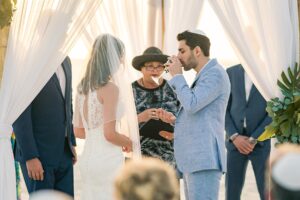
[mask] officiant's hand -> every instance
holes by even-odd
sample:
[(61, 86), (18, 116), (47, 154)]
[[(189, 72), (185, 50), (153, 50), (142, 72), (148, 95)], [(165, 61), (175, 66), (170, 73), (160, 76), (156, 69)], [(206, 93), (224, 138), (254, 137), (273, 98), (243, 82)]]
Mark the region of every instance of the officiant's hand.
[(153, 119), (158, 120), (159, 118), (157, 113), (157, 109), (155, 108), (149, 108), (138, 114), (138, 121), (139, 123), (144, 122), (146, 122), (150, 120), (151, 119)]
[(39, 159), (37, 158), (33, 158), (33, 159), (26, 161), (26, 165), (29, 178), (30, 178), (37, 181), (43, 181), (44, 179), (44, 171), (41, 163)]
[(170, 124), (174, 124), (176, 119), (176, 118), (173, 113), (167, 111), (161, 108), (160, 108), (158, 109), (157, 110), (157, 114), (159, 118), (160, 119), (165, 122)]

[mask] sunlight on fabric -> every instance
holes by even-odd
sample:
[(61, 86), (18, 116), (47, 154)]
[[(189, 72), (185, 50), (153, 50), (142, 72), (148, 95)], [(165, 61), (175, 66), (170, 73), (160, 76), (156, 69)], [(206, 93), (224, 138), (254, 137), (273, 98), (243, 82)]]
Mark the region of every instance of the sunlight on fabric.
[(211, 58), (217, 58), (220, 63), (226, 68), (239, 63), (239, 61), (234, 51), (231, 46), (230, 41), (229, 41), (225, 32), (214, 11), (209, 4), (205, 1), (203, 10), (202, 15), (198, 24), (197, 28), (204, 31), (210, 39), (211, 41)]

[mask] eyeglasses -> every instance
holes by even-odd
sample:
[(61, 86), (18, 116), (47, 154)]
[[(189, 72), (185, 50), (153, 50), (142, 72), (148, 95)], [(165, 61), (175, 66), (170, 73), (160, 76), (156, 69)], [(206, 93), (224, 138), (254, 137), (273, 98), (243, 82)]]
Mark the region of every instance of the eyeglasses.
[(144, 65), (145, 69), (148, 71), (154, 71), (155, 70), (159, 72), (164, 70), (165, 68), (165, 66), (163, 65), (159, 65), (155, 67), (156, 66), (150, 65)]

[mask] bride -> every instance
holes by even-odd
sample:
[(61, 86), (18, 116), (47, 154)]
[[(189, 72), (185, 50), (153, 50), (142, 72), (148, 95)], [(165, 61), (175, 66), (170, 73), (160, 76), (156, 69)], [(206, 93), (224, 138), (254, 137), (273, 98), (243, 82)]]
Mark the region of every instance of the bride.
[(78, 87), (78, 94), (76, 97), (76, 101), (74, 119), (74, 131), (76, 136), (80, 138), (85, 138), (86, 140), (83, 152), (79, 162), (80, 173), (82, 178), (82, 186), (81, 199), (91, 200), (92, 199), (111, 200), (112, 196), (113, 181), (116, 171), (120, 168), (124, 161), (124, 157), (122, 151), (128, 153), (132, 152), (133, 156), (139, 157), (140, 153), (137, 119), (135, 111), (133, 96), (129, 81), (126, 81), (126, 69), (122, 64), (124, 57), (124, 45), (122, 41), (109, 34), (102, 34), (95, 40), (85, 74)]

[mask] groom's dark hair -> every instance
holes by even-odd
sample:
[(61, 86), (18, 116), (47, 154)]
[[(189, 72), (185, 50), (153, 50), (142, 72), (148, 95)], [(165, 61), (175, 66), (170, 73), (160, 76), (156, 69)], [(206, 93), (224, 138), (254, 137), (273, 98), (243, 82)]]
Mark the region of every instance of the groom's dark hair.
[(209, 57), (210, 53), (209, 54), (210, 48), (210, 42), (209, 38), (204, 35), (199, 34), (190, 32), (189, 31), (185, 31), (181, 33), (180, 33), (177, 35), (177, 39), (178, 41), (185, 40), (187, 45), (189, 46), (192, 51), (196, 46), (199, 46), (201, 49), (204, 55), (205, 56)]

